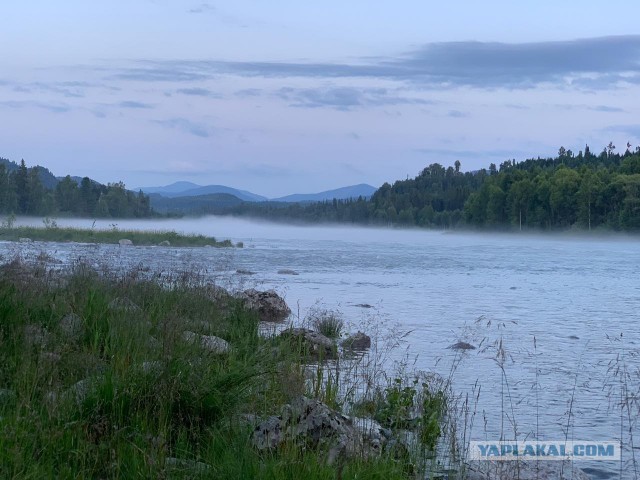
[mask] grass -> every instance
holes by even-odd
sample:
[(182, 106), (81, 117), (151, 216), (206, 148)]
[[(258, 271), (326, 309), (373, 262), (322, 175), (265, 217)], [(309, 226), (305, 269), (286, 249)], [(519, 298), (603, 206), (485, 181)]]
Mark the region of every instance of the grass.
[(313, 308), (307, 316), (306, 321), (312, 329), (331, 339), (338, 339), (342, 334), (344, 327), (344, 322), (341, 312), (319, 308)]
[[(376, 399), (386, 418), (401, 420), (421, 418), (414, 449), (401, 456), (392, 453), (352, 458), (331, 466), (321, 461), (326, 451), (288, 441), (273, 451), (257, 451), (251, 444), (252, 425), (243, 419), (248, 414), (261, 418), (279, 413), (280, 407), (300, 394), (312, 395), (303, 372), (314, 363), (281, 346), (277, 337), (260, 336), (258, 317), (232, 297), (220, 297), (219, 292), (198, 277), (167, 279), (160, 285), (129, 271), (125, 276), (96, 271), (79, 262), (66, 274), (53, 273), (40, 262), (28, 265), (18, 259), (0, 267), (0, 390), (0, 478), (170, 478), (357, 479), (415, 479), (423, 452), (433, 447), (438, 438), (444, 395), (425, 384), (412, 383), (408, 393), (401, 382), (376, 387)], [(225, 355), (205, 354), (199, 345), (184, 341), (183, 331), (215, 335), (228, 341), (233, 348)], [(332, 372), (337, 381), (340, 365), (315, 365), (319, 372)], [(318, 397), (327, 397), (321, 382), (316, 385)]]
[[(183, 247), (200, 247), (204, 246), (223, 247), (231, 247), (235, 245), (229, 240), (219, 241), (214, 238), (201, 235), (191, 235), (181, 234), (174, 231), (146, 231), (113, 229), (109, 230), (85, 229), (65, 227), (47, 227), (43, 228), (26, 226), (12, 227), (2, 226), (0, 230), (0, 241), (17, 241), (26, 238), (36, 241), (56, 242), (103, 243), (118, 244), (120, 239), (128, 239), (135, 245), (158, 245), (164, 242), (169, 242), (170, 246)], [(242, 243), (237, 243), (236, 247), (242, 247)]]

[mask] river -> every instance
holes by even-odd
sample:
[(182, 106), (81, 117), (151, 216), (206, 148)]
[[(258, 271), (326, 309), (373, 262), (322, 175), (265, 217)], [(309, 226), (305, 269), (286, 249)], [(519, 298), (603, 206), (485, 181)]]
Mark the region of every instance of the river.
[[(340, 311), (348, 322), (360, 327), (380, 323), (391, 333), (406, 332), (404, 352), (408, 352), (415, 367), (449, 376), (453, 364), (458, 365), (452, 376), (455, 390), (463, 394), (474, 391), (476, 382), (482, 385), (480, 397), (474, 405), (478, 412), (470, 436), (471, 440), (498, 439), (502, 430), (507, 439), (527, 437), (554, 440), (570, 439), (596, 441), (621, 441), (625, 446), (625, 478), (634, 478), (630, 470), (631, 442), (639, 432), (636, 422), (638, 403), (630, 404), (630, 414), (620, 406), (621, 389), (626, 389), (625, 398), (639, 394), (638, 353), (640, 346), (640, 281), (640, 250), (637, 239), (626, 237), (595, 237), (561, 235), (479, 234), (367, 228), (290, 226), (220, 217), (156, 221), (126, 220), (96, 222), (96, 228), (170, 229), (244, 242), (244, 248), (226, 249), (98, 246), (75, 244), (26, 244), (0, 243), (0, 254), (7, 258), (19, 252), (46, 250), (53, 256), (67, 262), (81, 256), (106, 261), (119, 268), (141, 263), (155, 270), (199, 269), (223, 283), (233, 278), (235, 282), (264, 289), (273, 288), (283, 294), (297, 317), (303, 318), (313, 305)], [(593, 462), (586, 465), (593, 478), (619, 477), (620, 462)], [(447, 347), (461, 339), (479, 348), (461, 353)], [(58, 220), (58, 224), (90, 228), (92, 220)], [(499, 361), (494, 343), (501, 341), (505, 356)], [(255, 272), (251, 277), (235, 275), (238, 268)], [(279, 269), (293, 269), (299, 276), (277, 274)], [(39, 220), (20, 219), (19, 223), (42, 224)], [(626, 368), (628, 376), (619, 374)]]

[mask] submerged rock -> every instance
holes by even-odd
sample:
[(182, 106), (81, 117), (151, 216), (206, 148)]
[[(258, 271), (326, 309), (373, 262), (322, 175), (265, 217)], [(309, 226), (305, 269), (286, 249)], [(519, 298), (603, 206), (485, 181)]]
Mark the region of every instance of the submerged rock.
[(257, 311), (261, 321), (267, 321), (271, 322), (282, 321), (291, 314), (291, 310), (286, 303), (283, 298), (278, 295), (274, 290), (262, 291), (258, 291), (254, 289), (248, 289), (240, 294), (239, 298), (245, 302), (245, 306), (250, 310)]
[(476, 347), (466, 342), (461, 341), (447, 347), (450, 349), (457, 350), (472, 350), (476, 349)]
[(358, 332), (350, 336), (341, 342), (341, 347), (352, 350), (360, 351), (368, 349), (371, 347), (371, 338), (363, 332), (358, 331)]
[(301, 348), (304, 353), (308, 354), (312, 357), (318, 359), (332, 359), (337, 357), (337, 351), (336, 346), (333, 341), (321, 333), (305, 328), (289, 328), (280, 333), (280, 337), (288, 339), (296, 346)]
[(133, 242), (131, 240), (127, 239), (120, 239), (118, 243), (119, 243), (120, 246), (129, 246), (133, 245)]
[(244, 269), (240, 269), (236, 270), (236, 273), (240, 275), (254, 275), (257, 273), (252, 271)]
[(374, 308), (372, 305), (365, 303), (359, 303), (361, 304), (356, 304), (353, 306), (357, 307), (369, 309)]
[(299, 273), (293, 270), (289, 269), (281, 269), (276, 273), (283, 275), (299, 275)]
[(199, 343), (202, 348), (214, 354), (223, 354), (228, 353), (231, 349), (230, 344), (225, 340), (216, 336), (202, 335), (189, 331), (185, 331), (183, 334), (183, 339), (190, 343)]

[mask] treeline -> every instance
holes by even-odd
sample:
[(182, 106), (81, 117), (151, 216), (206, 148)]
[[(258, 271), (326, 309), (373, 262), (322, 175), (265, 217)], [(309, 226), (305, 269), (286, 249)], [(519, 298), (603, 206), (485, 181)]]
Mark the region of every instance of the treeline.
[(55, 182), (55, 186), (48, 188), (42, 183), (40, 167), (28, 168), (23, 159), (16, 169), (11, 161), (0, 158), (0, 214), (33, 215), (63, 215), (102, 218), (148, 217), (153, 214), (148, 197), (141, 192), (137, 194), (127, 190), (122, 182), (105, 185), (100, 184), (86, 177), (79, 182), (69, 176)]
[(614, 145), (610, 144), (599, 155), (592, 154), (588, 146), (576, 155), (570, 150), (560, 148), (557, 157), (531, 159), (521, 162), (507, 160), (498, 166), (491, 164), (489, 168), (471, 172), (462, 172), (460, 161), (448, 169), (436, 163), (425, 168), (415, 178), (382, 185), (369, 200), (359, 199), (308, 204), (246, 203), (219, 212), (241, 215), (251, 215), (281, 220), (295, 220), (309, 222), (343, 222), (376, 225), (417, 226), (439, 228), (542, 229), (567, 229), (572, 228), (591, 229), (640, 230), (640, 148), (632, 153), (628, 147), (624, 154), (616, 154)]

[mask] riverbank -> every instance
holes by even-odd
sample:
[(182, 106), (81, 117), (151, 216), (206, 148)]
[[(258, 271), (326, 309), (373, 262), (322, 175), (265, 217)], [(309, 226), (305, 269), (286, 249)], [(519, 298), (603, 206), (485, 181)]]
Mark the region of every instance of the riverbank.
[[(28, 226), (16, 226), (11, 228), (5, 227), (0, 228), (0, 241), (27, 241), (97, 243), (133, 245), (139, 245), (144, 246), (157, 245), (179, 247), (234, 247), (233, 243), (229, 240), (218, 241), (215, 237), (195, 234), (182, 234), (175, 231), (120, 229), (105, 230), (101, 229), (87, 229), (68, 227), (47, 227), (43, 228)], [(237, 243), (235, 247), (243, 247), (242, 243)]]
[[(264, 309), (253, 303), (263, 297), (250, 291), (234, 295), (197, 277), (164, 278), (161, 286), (140, 270), (117, 274), (96, 271), (81, 262), (67, 272), (55, 273), (42, 264), (15, 260), (0, 267), (0, 430), (0, 477), (5, 478), (86, 478), (221, 478), (322, 479), (351, 478), (408, 479), (440, 467), (433, 452), (444, 431), (445, 385), (417, 377), (386, 378), (377, 372), (365, 353), (344, 358), (337, 344), (313, 334), (311, 344), (305, 332), (294, 329), (280, 336), (259, 334)], [(358, 398), (340, 387), (346, 385), (340, 376), (351, 377), (360, 385)]]

